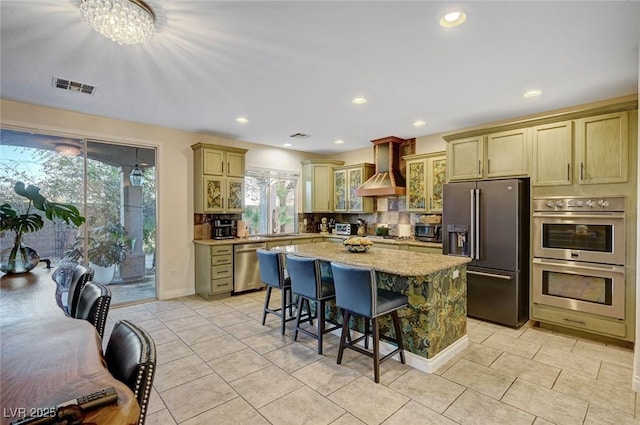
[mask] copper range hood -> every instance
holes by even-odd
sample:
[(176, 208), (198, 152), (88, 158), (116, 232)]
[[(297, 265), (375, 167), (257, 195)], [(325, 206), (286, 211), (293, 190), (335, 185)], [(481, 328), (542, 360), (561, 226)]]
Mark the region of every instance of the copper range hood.
[(401, 175), (399, 166), (400, 158), (400, 146), (406, 140), (393, 136), (372, 140), (374, 147), (374, 160), (376, 167), (375, 174), (355, 190), (356, 196), (383, 196), (406, 195), (405, 178)]

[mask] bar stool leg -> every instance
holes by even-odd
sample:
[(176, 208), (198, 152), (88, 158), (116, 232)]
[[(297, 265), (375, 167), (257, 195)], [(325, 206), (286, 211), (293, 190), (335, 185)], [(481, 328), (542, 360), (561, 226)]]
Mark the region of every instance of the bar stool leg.
[(298, 298), (295, 324), (294, 337), (294, 341), (297, 341), (298, 331), (303, 307), (302, 309), (304, 298), (300, 296)]
[(341, 364), (343, 355), (346, 338), (349, 333), (350, 335), (349, 324), (350, 312), (343, 310), (343, 322), (341, 334), (339, 350), (337, 358), (337, 364)]
[(323, 336), (325, 329), (325, 301), (318, 301), (316, 304), (317, 311), (316, 314), (318, 322), (318, 354), (322, 354), (323, 346)]
[(271, 294), (272, 287), (271, 286), (267, 286), (267, 288), (264, 305), (262, 319), (262, 324), (264, 327), (266, 320), (267, 310), (269, 307), (270, 298)]
[(283, 293), (281, 295), (281, 306), (280, 310), (281, 320), (281, 334), (284, 335), (285, 333), (286, 316), (287, 298), (287, 293), (286, 289), (283, 289)]
[(369, 318), (365, 318), (364, 321), (364, 334), (365, 336), (364, 341), (364, 345), (367, 350), (369, 347), (369, 336), (370, 324), (370, 320)]
[(378, 317), (372, 318), (373, 344), (373, 356), (374, 376), (375, 382), (379, 384), (380, 366), (379, 339), (379, 332)]
[(400, 350), (400, 355), (401, 363), (405, 365), (405, 360), (404, 347), (402, 339), (402, 336), (400, 328), (399, 319), (397, 312), (397, 310), (391, 312), (392, 319), (393, 321), (396, 339), (398, 346)]

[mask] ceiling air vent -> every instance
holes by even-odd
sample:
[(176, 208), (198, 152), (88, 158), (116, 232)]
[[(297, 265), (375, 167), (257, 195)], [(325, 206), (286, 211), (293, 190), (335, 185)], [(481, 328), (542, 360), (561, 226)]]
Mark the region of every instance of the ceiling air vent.
[(93, 94), (95, 90), (95, 86), (90, 85), (70, 80), (60, 78), (53, 76), (53, 85), (54, 87), (70, 91), (84, 93), (89, 94)]
[(310, 136), (310, 135), (298, 132), (298, 133), (293, 134), (288, 137), (299, 139), (303, 139), (311, 137)]

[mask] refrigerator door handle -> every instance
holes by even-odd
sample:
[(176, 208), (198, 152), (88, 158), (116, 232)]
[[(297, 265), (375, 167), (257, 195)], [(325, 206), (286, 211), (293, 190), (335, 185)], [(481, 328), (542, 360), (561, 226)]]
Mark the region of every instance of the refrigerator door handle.
[(468, 241), (470, 248), (470, 258), (475, 259), (475, 250), (474, 252), (475, 244), (475, 225), (474, 214), (475, 210), (474, 199), (474, 193), (476, 189), (470, 189), (470, 228), (469, 241)]
[(512, 280), (511, 276), (497, 274), (481, 272), (467, 270), (467, 274), (477, 275), (480, 276), (494, 278), (505, 280)]
[(475, 243), (475, 250), (474, 248), (475, 255), (474, 259), (479, 260), (480, 258), (480, 216), (479, 218), (480, 210), (480, 189), (475, 189), (474, 218), (475, 222), (474, 229), (475, 227), (475, 232), (473, 236), (473, 239)]

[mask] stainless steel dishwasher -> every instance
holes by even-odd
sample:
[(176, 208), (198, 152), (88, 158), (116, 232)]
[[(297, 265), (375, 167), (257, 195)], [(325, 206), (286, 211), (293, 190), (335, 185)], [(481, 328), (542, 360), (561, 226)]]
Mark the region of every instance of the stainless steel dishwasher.
[(249, 290), (258, 289), (264, 287), (260, 279), (258, 260), (256, 251), (260, 248), (266, 248), (266, 243), (251, 243), (245, 244), (234, 245), (234, 267), (233, 292), (237, 293)]

